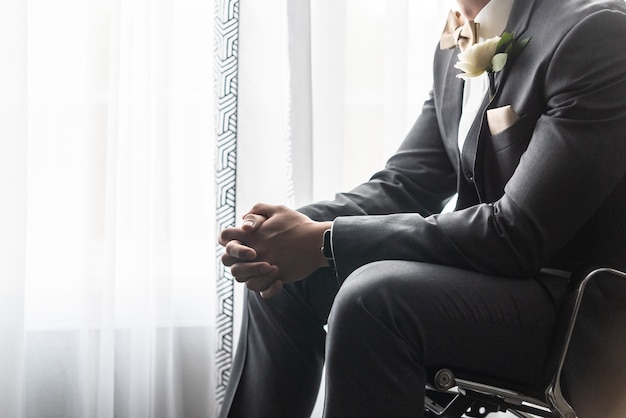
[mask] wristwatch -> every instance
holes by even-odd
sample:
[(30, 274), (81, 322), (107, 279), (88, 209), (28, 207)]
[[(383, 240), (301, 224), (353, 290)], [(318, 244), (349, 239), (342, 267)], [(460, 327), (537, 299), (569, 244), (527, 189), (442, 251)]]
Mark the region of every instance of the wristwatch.
[(328, 263), (330, 268), (334, 271), (335, 267), (334, 259), (332, 250), (331, 237), (332, 236), (331, 229), (327, 229), (324, 233), (323, 238), (323, 243), (321, 249), (323, 255), (326, 259)]

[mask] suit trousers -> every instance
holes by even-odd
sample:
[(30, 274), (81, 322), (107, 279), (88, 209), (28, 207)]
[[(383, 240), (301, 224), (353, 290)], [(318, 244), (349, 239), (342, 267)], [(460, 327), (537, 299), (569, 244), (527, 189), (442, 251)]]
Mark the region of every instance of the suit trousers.
[(512, 279), (426, 263), (403, 261), (380, 261), (363, 266), (350, 275), (340, 287), (330, 269), (321, 269), (304, 280), (286, 285), (278, 295), (268, 300), (248, 291), (239, 344), (221, 415), (225, 417), (309, 417), (315, 403), (324, 364), (326, 369), (325, 417), (420, 417), (423, 413), (424, 389), (427, 376), (444, 366), (484, 376), (526, 384), (536, 384), (546, 379), (547, 366), (558, 310), (568, 285), (568, 278), (542, 273), (532, 279)]

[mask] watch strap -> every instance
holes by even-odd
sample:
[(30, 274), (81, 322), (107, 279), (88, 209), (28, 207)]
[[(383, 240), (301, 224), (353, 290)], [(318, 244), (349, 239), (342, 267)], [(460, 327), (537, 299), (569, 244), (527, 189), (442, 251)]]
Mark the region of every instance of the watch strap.
[(335, 266), (333, 253), (332, 248), (332, 229), (327, 229), (324, 233), (323, 237), (323, 241), (321, 249), (322, 254), (327, 261), (330, 267), (334, 272)]

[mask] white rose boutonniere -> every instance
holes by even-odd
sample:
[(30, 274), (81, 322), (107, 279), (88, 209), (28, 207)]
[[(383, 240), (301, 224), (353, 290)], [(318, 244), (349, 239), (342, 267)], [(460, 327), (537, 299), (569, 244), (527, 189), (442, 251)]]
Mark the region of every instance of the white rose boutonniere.
[(487, 71), (491, 71), (493, 67), (492, 62), (496, 54), (496, 48), (502, 37), (497, 36), (470, 46), (458, 55), (458, 61), (454, 67), (464, 72), (456, 76), (459, 78), (467, 79), (469, 78), (479, 76)]
[(505, 32), (500, 36), (497, 36), (475, 44), (470, 46), (458, 55), (458, 61), (454, 67), (464, 72), (456, 76), (463, 79), (479, 76), (487, 71), (491, 81), (490, 86), (493, 95), (494, 73), (501, 71), (512, 57), (519, 55), (531, 38), (526, 38), (520, 41), (516, 41), (513, 34)]

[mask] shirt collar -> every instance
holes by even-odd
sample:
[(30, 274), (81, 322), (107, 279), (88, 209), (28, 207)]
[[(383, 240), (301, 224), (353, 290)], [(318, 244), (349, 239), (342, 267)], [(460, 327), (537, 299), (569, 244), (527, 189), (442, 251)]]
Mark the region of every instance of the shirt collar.
[(514, 2), (514, 0), (490, 0), (477, 15), (474, 21), (480, 24), (479, 34), (481, 41), (490, 38), (501, 35), (506, 27), (507, 22)]

